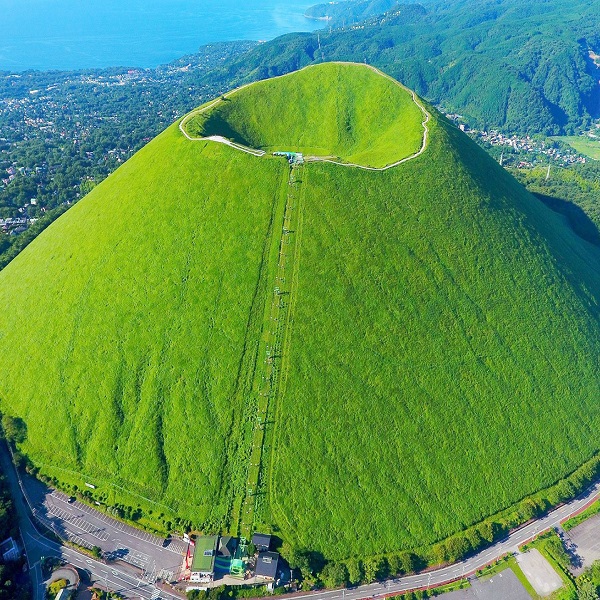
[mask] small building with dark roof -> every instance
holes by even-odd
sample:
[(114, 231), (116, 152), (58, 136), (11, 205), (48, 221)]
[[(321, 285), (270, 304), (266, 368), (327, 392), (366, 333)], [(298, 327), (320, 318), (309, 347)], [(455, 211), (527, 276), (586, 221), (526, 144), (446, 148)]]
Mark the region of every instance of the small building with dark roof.
[(236, 550), (237, 544), (237, 540), (230, 536), (220, 536), (217, 552), (217, 556), (226, 558), (230, 558), (234, 556)]
[(275, 552), (266, 551), (259, 553), (256, 564), (255, 573), (256, 576), (266, 580), (275, 580), (277, 577), (279, 554)]
[(18, 547), (16, 543), (12, 537), (8, 537), (0, 546), (0, 553), (4, 561), (5, 562), (9, 562), (18, 561), (20, 557), (20, 552)]
[(251, 540), (253, 545), (260, 551), (268, 551), (270, 547), (271, 537), (269, 534), (255, 533), (254, 534)]

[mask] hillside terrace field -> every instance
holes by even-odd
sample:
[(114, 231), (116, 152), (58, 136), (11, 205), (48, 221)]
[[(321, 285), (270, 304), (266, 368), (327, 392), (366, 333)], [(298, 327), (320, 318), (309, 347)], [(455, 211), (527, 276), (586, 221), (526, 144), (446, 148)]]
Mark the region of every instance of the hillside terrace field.
[[(238, 532), (249, 501), (254, 522), (273, 529), (295, 548), (310, 548), (333, 560), (422, 547), (444, 538), (558, 481), (598, 452), (600, 327), (598, 309), (600, 282), (599, 253), (438, 114), (432, 110), (426, 152), (384, 173), (310, 161), (292, 170), (283, 158), (252, 156), (220, 143), (188, 140), (174, 124), (41, 235), (0, 274), (0, 332), (0, 400), (2, 411), (25, 420), (28, 436), (21, 449), (45, 472), (65, 481), (95, 477), (99, 492), (121, 502), (143, 497), (207, 532)], [(192, 132), (229, 137), (256, 148), (313, 151), (382, 166), (418, 151), (423, 137), (422, 113), (408, 92), (364, 66), (326, 64), (239, 91), (188, 125)], [(371, 90), (385, 110), (349, 108), (348, 98), (369, 97)], [(351, 136), (340, 129), (339, 114), (351, 114)], [(326, 130), (316, 133), (314, 115), (325, 115)], [(304, 109), (285, 112), (289, 97)]]

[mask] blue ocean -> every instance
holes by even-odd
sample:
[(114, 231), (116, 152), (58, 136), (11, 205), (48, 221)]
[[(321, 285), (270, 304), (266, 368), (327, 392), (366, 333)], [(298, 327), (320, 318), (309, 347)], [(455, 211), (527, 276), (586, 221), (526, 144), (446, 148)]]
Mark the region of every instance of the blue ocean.
[(323, 25), (302, 17), (306, 8), (319, 1), (266, 0), (0, 0), (0, 69), (10, 71), (90, 68), (114, 66), (153, 67), (197, 50), (199, 46), (212, 42), (246, 39), (267, 40), (288, 32), (313, 30)]

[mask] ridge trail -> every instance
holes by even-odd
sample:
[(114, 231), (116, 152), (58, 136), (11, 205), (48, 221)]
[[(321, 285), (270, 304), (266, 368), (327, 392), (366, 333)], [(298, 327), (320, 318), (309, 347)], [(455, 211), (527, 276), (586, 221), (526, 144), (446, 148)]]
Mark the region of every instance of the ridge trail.
[[(405, 91), (409, 92), (415, 105), (419, 108), (423, 116), (421, 124), (423, 128), (423, 137), (420, 149), (415, 153), (383, 167), (375, 167), (340, 161), (325, 157), (310, 155), (304, 157), (305, 162), (324, 162), (346, 167), (356, 168), (369, 171), (385, 171), (418, 157), (426, 150), (429, 136), (429, 130), (428, 126), (431, 116), (414, 92), (390, 76), (370, 65), (339, 61), (335, 61), (331, 64), (351, 64), (365, 66), (377, 74), (387, 79)], [(194, 117), (205, 112), (232, 95), (252, 85), (257, 82), (251, 82), (224, 94), (203, 107), (194, 110), (186, 115), (180, 120), (179, 127), (182, 134), (190, 141), (212, 141), (226, 145), (240, 151), (258, 157), (267, 155), (265, 151), (248, 147), (237, 143), (225, 137), (216, 135), (204, 137), (194, 137), (189, 135), (185, 128), (186, 124)], [(317, 65), (310, 65), (298, 71), (270, 78), (269, 81), (281, 78), (311, 68)]]

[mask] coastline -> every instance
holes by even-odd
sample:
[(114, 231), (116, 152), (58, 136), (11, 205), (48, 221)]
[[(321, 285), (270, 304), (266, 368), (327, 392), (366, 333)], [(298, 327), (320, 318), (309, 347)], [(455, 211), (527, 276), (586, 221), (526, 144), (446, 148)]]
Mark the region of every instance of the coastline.
[(332, 17), (325, 15), (327, 16), (318, 17), (309, 15), (305, 13), (303, 14), (304, 18), (315, 21), (323, 21), (327, 22), (333, 19), (332, 18)]
[[(210, 0), (200, 11), (191, 0), (183, 0), (175, 10), (164, 0), (154, 3), (147, 11), (125, 10), (117, 0), (107, 0), (88, 13), (77, 9), (77, 0), (66, 0), (58, 6), (45, 4), (42, 0), (31, 0), (38, 9), (34, 18), (22, 11), (10, 11), (9, 0), (0, 0), (0, 9), (10, 15), (3, 29), (3, 43), (0, 49), (0, 71), (19, 74), (28, 71), (71, 71), (120, 67), (152, 69), (197, 52), (199, 47), (215, 43), (245, 40), (271, 40), (288, 33), (309, 32), (319, 27), (315, 20), (305, 18), (303, 14), (310, 2), (286, 2), (282, 0), (261, 0), (249, 5), (241, 5), (231, 0), (222, 3)], [(135, 0), (136, 5), (144, 0)]]

